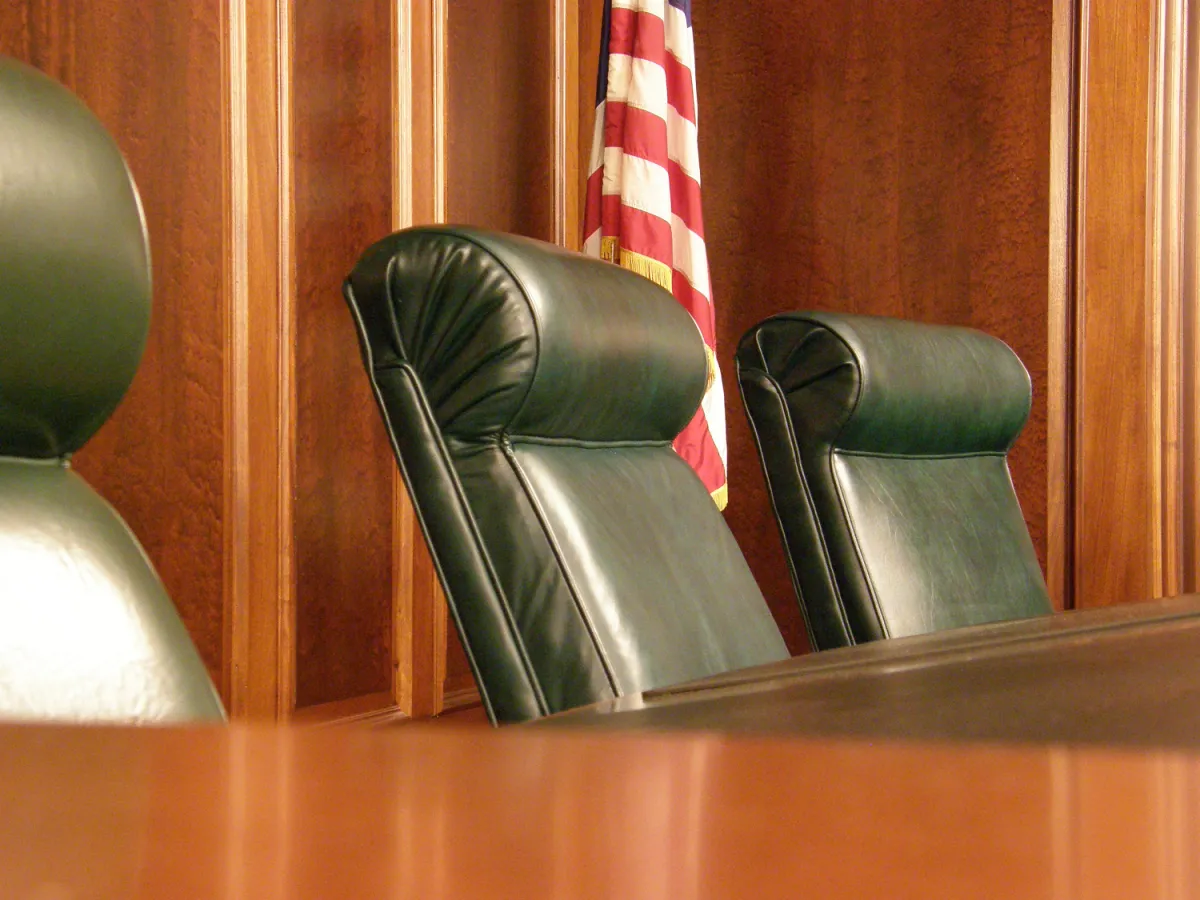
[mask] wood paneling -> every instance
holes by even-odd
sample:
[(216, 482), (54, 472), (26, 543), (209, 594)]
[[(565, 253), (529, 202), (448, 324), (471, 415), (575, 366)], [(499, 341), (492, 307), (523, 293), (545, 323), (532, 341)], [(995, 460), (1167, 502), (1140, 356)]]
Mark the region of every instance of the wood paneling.
[(223, 681), (224, 418), (223, 386), (225, 334), (221, 290), (227, 249), (223, 244), (222, 14), (219, 5), (199, 0), (155, 0), (134, 4), (94, 4), (49, 0), (0, 3), (0, 52), (26, 61), (64, 82), (90, 106), (115, 138), (128, 161), (142, 196), (149, 231), (154, 275), (154, 305), (147, 351), (130, 391), (112, 418), (76, 457), (77, 468), (121, 513), (150, 555), (217, 684)]
[(447, 179), (446, 216), (449, 221), (477, 225), (552, 241), (555, 237), (555, 121), (553, 4), (540, 0), (453, 0), (448, 7), (447, 42)]
[(227, 442), (227, 527), (226, 564), (227, 705), (232, 716), (272, 720), (290, 712), (294, 698), (294, 571), (292, 553), (292, 463), (294, 443), (293, 349), (292, 166), (290, 110), (290, 0), (232, 0), (229, 6), (227, 52), (228, 90), (227, 123), (229, 144), (226, 182), (228, 242), (226, 297), (228, 349), (226, 386)]
[(365, 248), (391, 231), (392, 11), (390, 2), (341, 3), (295, 0), (293, 14), (292, 114), (294, 147), (296, 296), (295, 300), (296, 414), (294, 547), (296, 575), (296, 702), (299, 707), (392, 690), (392, 454), (362, 366), (352, 324), (341, 295), (342, 281)]
[(1031, 418), (1010, 457), (1015, 484), (1040, 558), (1045, 558), (1049, 117), (1052, 32), (1051, 5), (1041, 0), (865, 3), (782, 5), (759, 0), (716, 13), (711, 5), (697, 4), (694, 15), (706, 232), (728, 404), (731, 500), (726, 516), (793, 650), (804, 647), (803, 629), (729, 358), (743, 331), (770, 314), (790, 309), (821, 308), (976, 326), (1009, 342), (1032, 374), (1034, 397)]
[(1083, 46), (1080, 218), (1080, 275), (1082, 286), (1075, 335), (1077, 346), (1076, 469), (1078, 482), (1076, 503), (1075, 600), (1079, 608), (1146, 598), (1156, 595), (1154, 549), (1155, 485), (1150, 459), (1154, 439), (1153, 324), (1147, 289), (1147, 169), (1153, 6), (1150, 0), (1093, 0), (1085, 6), (1086, 36)]

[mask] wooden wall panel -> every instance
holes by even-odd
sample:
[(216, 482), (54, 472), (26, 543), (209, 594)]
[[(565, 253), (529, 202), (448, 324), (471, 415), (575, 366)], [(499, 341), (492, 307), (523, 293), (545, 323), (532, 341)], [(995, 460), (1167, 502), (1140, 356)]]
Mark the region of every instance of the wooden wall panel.
[(696, 4), (694, 16), (706, 230), (728, 407), (730, 462), (729, 522), (794, 652), (804, 647), (803, 630), (730, 360), (738, 339), (752, 324), (777, 311), (812, 308), (894, 315), (918, 320), (976, 326), (1009, 342), (1031, 372), (1034, 394), (1032, 417), (1010, 458), (1014, 479), (1039, 556), (1045, 560), (1047, 303), (1051, 3), (1040, 0), (937, 0), (899, 0), (891, 3), (779, 4), (758, 0), (715, 13), (711, 4)]
[(296, 413), (294, 550), (296, 578), (296, 704), (300, 707), (392, 691), (392, 454), (359, 357), (352, 323), (341, 295), (341, 283), (364, 249), (391, 231), (392, 203), (391, 138), (393, 78), (391, 4), (386, 0), (344, 4), (296, 0), (293, 11), (292, 111), (295, 171)]
[(221, 290), (226, 252), (223, 242), (222, 8), (217, 4), (198, 0), (154, 0), (133, 4), (70, 3), (65, 0), (13, 0), (0, 5), (0, 52), (24, 60), (64, 82), (88, 104), (111, 132), (127, 158), (143, 199), (152, 249), (154, 304), (148, 348), (132, 387), (113, 417), (75, 458), (78, 469), (122, 514), (151, 557), (217, 684), (223, 683), (224, 421), (223, 417), (224, 327)]
[(447, 41), (447, 106), (446, 213), (447, 221), (478, 225), (554, 241), (554, 152), (555, 146), (553, 5), (545, 0), (454, 0), (448, 6)]
[(1082, 4), (1084, 28), (1077, 64), (1081, 66), (1080, 181), (1078, 202), (1078, 307), (1073, 338), (1076, 343), (1075, 473), (1073, 582), (1077, 608), (1148, 599), (1160, 593), (1162, 568), (1157, 543), (1160, 482), (1156, 474), (1161, 385), (1155, 382), (1154, 359), (1162, 334), (1156, 334), (1156, 315), (1147, 282), (1151, 133), (1151, 70), (1154, 62), (1155, 6), (1153, 0), (1091, 0)]

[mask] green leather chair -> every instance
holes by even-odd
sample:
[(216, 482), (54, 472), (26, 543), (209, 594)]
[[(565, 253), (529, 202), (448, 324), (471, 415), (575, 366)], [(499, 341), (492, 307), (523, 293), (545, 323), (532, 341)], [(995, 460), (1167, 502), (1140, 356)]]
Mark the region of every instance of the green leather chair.
[(692, 319), (666, 291), (617, 266), (530, 240), (465, 228), (411, 229), (388, 237), (368, 250), (347, 280), (345, 294), (357, 325), (367, 371), (488, 713), (497, 722), (519, 721), (614, 697), (787, 657), (786, 647), (736, 543), (700, 480), (670, 447), (699, 404), (707, 375), (703, 343)]
[(147, 337), (151, 294), (148, 250), (139, 201), (123, 158), (100, 124), (70, 92), (38, 71), (0, 57), (0, 719), (135, 722), (221, 720), (225, 715), (199, 656), (143, 550), (117, 514), (70, 468), (69, 459), (112, 413), (133, 378)]
[(1051, 612), (1051, 603), (1007, 468), (1007, 452), (1027, 421), (1031, 395), (1028, 374), (1015, 354), (1001, 341), (971, 329), (913, 323), (890, 318), (801, 312), (776, 316), (759, 323), (742, 338), (736, 353), (738, 379), (812, 645), (816, 650)]

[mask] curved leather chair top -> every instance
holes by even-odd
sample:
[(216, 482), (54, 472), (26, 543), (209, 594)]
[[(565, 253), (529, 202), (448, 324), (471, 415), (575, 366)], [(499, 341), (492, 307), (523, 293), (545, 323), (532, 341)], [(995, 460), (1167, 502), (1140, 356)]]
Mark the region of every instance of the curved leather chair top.
[(803, 312), (773, 316), (744, 335), (736, 354), (739, 382), (814, 649), (819, 649), (1051, 612), (1044, 581), (1011, 482), (1006, 457), (1030, 410), (1030, 381), (1022, 364), (1003, 342), (972, 329), (920, 324), (890, 318)]
[(68, 460), (108, 418), (129, 386), (143, 352), (150, 316), (150, 271), (144, 223), (134, 184), (115, 144), (85, 106), (57, 82), (15, 61), (0, 57), (0, 718), (138, 722), (224, 719), (223, 710), (195, 648), (144, 552), (117, 514), (69, 468)]
[(464, 228), (418, 228), (391, 235), (366, 252), (347, 281), (345, 294), (357, 324), (368, 374), (487, 708), (494, 721), (519, 721), (632, 692), (781, 658), (787, 651), (743, 557), (700, 480), (671, 449), (671, 442), (692, 416), (702, 397), (706, 368), (703, 345), (689, 316), (670, 295), (634, 273), (541, 242)]

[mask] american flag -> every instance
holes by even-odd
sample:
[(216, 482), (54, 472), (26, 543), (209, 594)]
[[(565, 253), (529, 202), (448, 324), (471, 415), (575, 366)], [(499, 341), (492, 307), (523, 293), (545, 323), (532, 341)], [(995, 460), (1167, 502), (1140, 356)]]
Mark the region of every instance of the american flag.
[(605, 0), (595, 122), (584, 219), (584, 251), (640, 273), (671, 291), (695, 319), (707, 347), (708, 379), (700, 410), (675, 441), (676, 452), (695, 469), (722, 510), (727, 502), (725, 418), (723, 390), (715, 350), (715, 319), (710, 288), (701, 210), (691, 0)]

